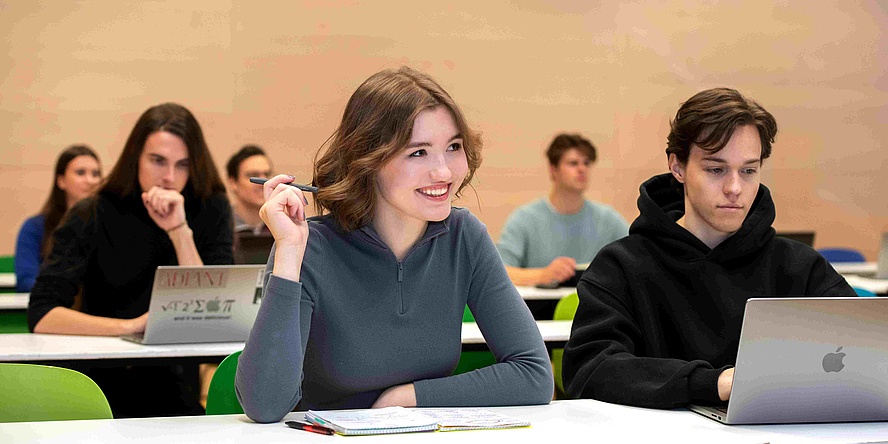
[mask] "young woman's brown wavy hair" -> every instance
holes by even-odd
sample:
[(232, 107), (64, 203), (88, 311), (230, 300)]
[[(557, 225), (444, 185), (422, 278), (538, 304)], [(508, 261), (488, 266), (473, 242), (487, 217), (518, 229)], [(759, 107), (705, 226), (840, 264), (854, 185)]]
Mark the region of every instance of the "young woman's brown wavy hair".
[(188, 180), (182, 194), (188, 203), (192, 198), (202, 200), (219, 193), (225, 193), (225, 188), (217, 171), (200, 126), (191, 112), (183, 106), (175, 103), (164, 103), (150, 108), (141, 115), (127, 139), (120, 157), (109, 174), (100, 192), (109, 192), (122, 198), (141, 189), (138, 181), (139, 161), (146, 141), (150, 135), (158, 131), (168, 132), (179, 137), (187, 146), (190, 163)]
[(407, 67), (394, 70), (385, 70), (373, 75), (360, 85), (348, 101), (340, 125), (331, 137), (326, 152), (316, 154), (313, 183), (321, 189), (314, 195), (318, 215), (328, 211), (345, 231), (352, 231), (370, 223), (376, 202), (375, 181), (383, 165), (392, 158), (409, 143), (415, 119), (420, 112), (443, 106), (450, 111), (463, 142), (463, 149), (466, 154), (469, 172), (455, 193), (457, 197), (465, 186), (469, 184), (481, 162), (481, 136), (470, 129), (462, 112), (450, 96), (430, 76)]

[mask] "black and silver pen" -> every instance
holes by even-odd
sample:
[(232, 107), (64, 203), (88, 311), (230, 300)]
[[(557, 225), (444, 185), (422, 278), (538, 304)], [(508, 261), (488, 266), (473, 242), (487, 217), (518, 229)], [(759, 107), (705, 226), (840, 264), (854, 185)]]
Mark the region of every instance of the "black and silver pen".
[[(303, 185), (295, 183), (288, 183), (288, 185), (295, 187), (303, 191), (313, 193), (318, 193), (318, 187), (307, 185)], [(269, 179), (265, 179), (256, 177), (252, 177), (248, 180), (252, 183), (263, 185)]]

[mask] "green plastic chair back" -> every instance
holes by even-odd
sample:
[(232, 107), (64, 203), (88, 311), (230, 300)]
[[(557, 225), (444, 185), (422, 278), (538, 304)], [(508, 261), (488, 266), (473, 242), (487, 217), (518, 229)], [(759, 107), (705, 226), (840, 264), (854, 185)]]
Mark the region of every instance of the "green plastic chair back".
[[(0, 256), (0, 273), (14, 273), (14, 256)], [(16, 291), (15, 288), (0, 288), (0, 293), (13, 293)]]
[[(578, 307), (579, 300), (577, 293), (563, 297), (556, 306), (553, 317), (554, 320), (573, 320)], [(555, 382), (557, 389), (560, 393), (564, 393), (564, 389), (562, 377), (562, 364), (564, 349), (552, 349), (552, 355), (553, 371)]]
[(0, 364), (0, 380), (4, 386), (0, 394), (0, 422), (15, 422), (38, 421), (101, 419), (113, 419), (112, 411), (104, 394), (97, 384), (87, 376), (74, 370), (56, 367), (28, 364)]
[[(27, 321), (27, 316), (25, 310), (16, 310), (12, 311), (0, 311), (0, 334), (13, 333), (29, 333)], [(7, 296), (0, 294), (0, 299)]]
[(474, 323), (475, 321), (474, 317), (468, 306), (466, 305), (464, 309), (463, 319), (462, 322), (467, 323), (465, 322)]
[(206, 415), (239, 414), (245, 413), (236, 396), (235, 387), (235, 375), (239, 357), (242, 351), (238, 351), (229, 355), (220, 363), (211, 380), (208, 390), (206, 402)]
[(0, 273), (14, 273), (14, 256), (0, 256)]
[[(492, 353), (488, 351), (469, 351), (461, 353), (459, 361), (456, 368), (452, 374), (456, 375), (469, 372), (481, 368), (491, 365), (496, 363), (496, 359)], [(475, 319), (468, 306), (464, 307), (463, 322), (475, 323)]]

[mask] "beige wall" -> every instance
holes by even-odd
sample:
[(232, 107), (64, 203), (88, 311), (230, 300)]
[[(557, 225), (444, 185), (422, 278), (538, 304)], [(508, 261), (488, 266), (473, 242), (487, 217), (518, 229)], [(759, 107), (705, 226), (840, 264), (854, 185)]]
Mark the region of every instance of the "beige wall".
[(380, 69), (407, 64), (433, 74), (463, 107), (471, 122), (485, 134), (484, 160), (474, 187), (459, 203), (473, 209), (497, 238), (507, 214), (516, 206), (545, 193), (549, 186), (541, 153), (556, 131), (581, 131), (599, 147), (601, 161), (595, 167), (589, 197), (614, 205), (627, 219), (634, 219), (638, 184), (651, 175), (666, 171), (664, 151), (669, 119), (683, 100), (704, 87), (732, 86), (755, 98), (775, 115), (781, 129), (763, 177), (778, 204), (777, 230), (817, 230), (817, 247), (843, 245), (861, 249), (874, 261), (879, 233), (888, 229), (886, 162), (888, 133), (888, 12), (884, 2), (809, 1), (653, 2), (581, 2), (570, 0), (459, 3), (356, 1), (247, 2), (245, 0), (152, 2), (0, 2), (0, 29), (4, 30), (0, 92), (0, 254), (11, 254), (20, 221), (38, 210), (49, 189), (54, 156), (66, 145), (80, 141), (94, 146), (109, 170), (138, 115), (151, 105), (174, 100), (190, 108), (202, 124), (218, 166), (243, 143), (259, 143), (269, 150), (279, 170), (310, 181), (310, 163), (316, 149), (334, 129), (348, 96), (362, 80)]

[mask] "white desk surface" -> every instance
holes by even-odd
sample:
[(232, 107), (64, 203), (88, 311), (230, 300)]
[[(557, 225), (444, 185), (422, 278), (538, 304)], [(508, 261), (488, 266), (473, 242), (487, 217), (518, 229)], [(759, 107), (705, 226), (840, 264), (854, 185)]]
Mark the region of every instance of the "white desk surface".
[[(141, 345), (115, 337), (34, 334), (23, 333), (21, 334), (0, 334), (0, 362), (121, 359), (205, 357), (224, 357), (243, 348), (243, 342), (194, 344), (152, 345)], [(542, 336), (546, 342), (564, 342), (569, 338), (571, 321), (536, 321)], [(476, 323), (463, 323), (462, 328), (462, 344), (481, 344), (486, 343)]]
[(23, 310), (27, 308), (29, 297), (29, 293), (11, 293), (9, 294), (0, 294), (0, 310)]
[[(531, 422), (531, 426), (526, 428), (453, 432), (434, 432), (356, 437), (328, 436), (292, 429), (282, 423), (258, 424), (241, 415), (19, 423), (0, 424), (0, 436), (15, 442), (67, 443), (75, 442), (182, 443), (243, 443), (247, 442), (320, 443), (355, 441), (368, 442), (489, 444), (493, 442), (546, 442), (553, 443), (590, 442), (656, 442), (779, 443), (827, 443), (870, 442), (884, 439), (888, 434), (888, 423), (862, 423), (749, 426), (725, 426), (684, 409), (658, 410), (629, 407), (588, 400), (554, 401), (550, 405), (536, 406), (483, 408)], [(303, 418), (303, 413), (290, 413), (284, 420), (298, 420)]]
[(224, 357), (243, 348), (243, 342), (223, 343), (156, 345), (145, 346), (114, 337), (62, 335), (18, 333), (16, 334), (0, 334), (0, 362), (54, 361), (63, 360), (133, 359), (142, 358), (178, 358), (212, 356)]
[(576, 288), (566, 287), (561, 287), (553, 289), (543, 289), (532, 286), (515, 286), (523, 300), (558, 300), (565, 296), (569, 295), (576, 292)]
[(16, 284), (16, 278), (14, 273), (0, 273), (0, 288), (15, 288)]
[[(515, 286), (519, 293), (524, 300), (558, 300), (565, 296), (577, 292), (575, 288), (540, 289), (535, 287), (523, 286)], [(9, 310), (26, 309), (29, 297), (29, 293), (10, 293), (8, 294), (0, 294), (0, 310)]]
[(840, 262), (831, 264), (836, 271), (841, 274), (871, 275), (875, 275), (877, 268), (877, 262), (851, 262), (843, 263)]
[(888, 293), (888, 279), (878, 279), (853, 275), (843, 275), (849, 285), (871, 291), (877, 294), (884, 294)]

